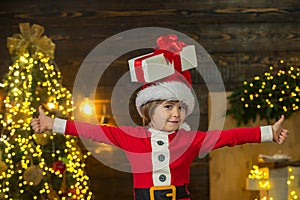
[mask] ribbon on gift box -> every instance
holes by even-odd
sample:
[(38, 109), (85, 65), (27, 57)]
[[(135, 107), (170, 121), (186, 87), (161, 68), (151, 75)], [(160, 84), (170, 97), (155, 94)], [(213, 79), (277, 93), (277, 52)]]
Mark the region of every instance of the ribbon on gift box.
[(178, 39), (177, 35), (169, 34), (171, 35), (162, 36), (158, 37), (156, 41), (158, 46), (159, 51), (160, 50), (163, 50), (171, 52), (177, 53), (181, 51), (183, 47), (187, 46), (184, 42), (178, 41)]
[(177, 35), (169, 34), (171, 35), (162, 36), (158, 37), (156, 43), (157, 41), (157, 46), (158, 47), (154, 48), (154, 52), (145, 56), (139, 58), (134, 61), (134, 66), (136, 74), (137, 80), (140, 82), (145, 82), (144, 77), (144, 73), (142, 68), (142, 64), (143, 60), (156, 55), (163, 54), (167, 62), (172, 63), (176, 71), (182, 72), (181, 60), (180, 55), (180, 50), (181, 52), (183, 47), (187, 46), (184, 42), (178, 41), (178, 39)]

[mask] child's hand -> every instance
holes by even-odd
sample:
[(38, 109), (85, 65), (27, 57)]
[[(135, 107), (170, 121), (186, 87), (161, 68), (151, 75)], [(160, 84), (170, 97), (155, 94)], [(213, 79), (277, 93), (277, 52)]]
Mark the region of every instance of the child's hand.
[(273, 141), (279, 144), (285, 143), (284, 142), (288, 136), (288, 130), (282, 128), (282, 124), (284, 120), (284, 116), (282, 115), (280, 119), (275, 123), (274, 124), (272, 127), (273, 135)]
[(38, 111), (39, 109), (39, 116), (40, 117), (31, 119), (31, 125), (33, 130), (38, 133), (41, 133), (47, 130), (52, 130), (54, 121), (55, 120), (45, 115), (44, 110), (43, 111), (42, 106), (39, 106)]

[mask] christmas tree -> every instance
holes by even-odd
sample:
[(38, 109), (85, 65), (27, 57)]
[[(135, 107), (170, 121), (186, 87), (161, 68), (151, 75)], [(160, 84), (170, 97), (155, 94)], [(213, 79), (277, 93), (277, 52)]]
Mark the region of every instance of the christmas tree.
[(62, 79), (61, 74), (54, 61), (54, 55), (55, 45), (49, 37), (43, 36), (44, 28), (38, 24), (21, 23), (19, 27), (21, 32), (7, 39), (7, 45), (12, 60), (12, 64), (4, 78), (2, 85), (4, 88), (4, 100), (0, 119), (2, 125), (0, 143), (0, 199), (92, 199), (92, 193), (89, 188), (89, 178), (86, 174), (85, 169), (85, 160), (90, 153), (83, 153), (80, 148), (78, 139), (70, 136), (65, 136), (48, 131), (41, 134), (34, 133), (30, 126), (30, 122), (31, 118), (38, 115), (37, 106), (42, 105), (47, 114), (52, 117), (68, 118), (72, 118), (73, 108), (71, 93), (62, 85)]

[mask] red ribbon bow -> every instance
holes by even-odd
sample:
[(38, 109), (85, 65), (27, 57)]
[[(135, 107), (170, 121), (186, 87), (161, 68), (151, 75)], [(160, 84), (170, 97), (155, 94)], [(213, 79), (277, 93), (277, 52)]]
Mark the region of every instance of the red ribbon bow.
[(158, 37), (156, 43), (157, 41), (158, 49), (168, 51), (175, 53), (179, 53), (182, 49), (182, 48), (186, 46), (186, 44), (184, 42), (178, 41), (178, 39), (177, 35), (169, 34), (171, 35), (162, 36)]

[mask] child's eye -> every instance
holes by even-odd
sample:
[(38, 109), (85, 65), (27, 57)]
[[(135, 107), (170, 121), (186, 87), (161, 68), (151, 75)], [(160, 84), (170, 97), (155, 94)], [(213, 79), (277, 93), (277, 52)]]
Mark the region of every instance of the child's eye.
[(186, 106), (185, 105), (181, 105), (177, 108), (180, 110), (185, 110), (186, 108)]
[(172, 106), (174, 105), (168, 104), (163, 106), (167, 109), (172, 109), (174, 107)]

